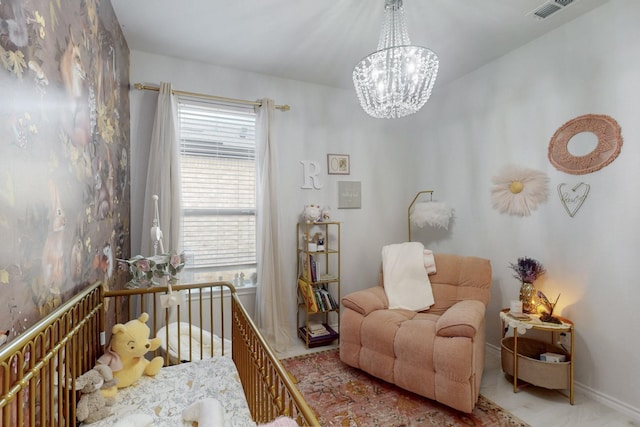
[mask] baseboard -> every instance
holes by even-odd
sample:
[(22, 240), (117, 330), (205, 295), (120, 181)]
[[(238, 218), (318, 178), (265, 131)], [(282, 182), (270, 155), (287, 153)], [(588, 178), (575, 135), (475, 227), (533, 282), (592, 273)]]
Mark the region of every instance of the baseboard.
[[(606, 406), (629, 417), (633, 418), (640, 421), (640, 409), (632, 406), (620, 401), (617, 399), (589, 387), (577, 381), (574, 381), (574, 391), (582, 394), (594, 401), (601, 403)], [(486, 351), (500, 359), (501, 356), (501, 347), (487, 343), (486, 346)]]
[(494, 355), (499, 358), (501, 357), (501, 351), (500, 347), (496, 346), (492, 344), (486, 343), (486, 351)]
[(634, 419), (640, 421), (640, 409), (633, 407), (610, 396), (593, 389), (578, 382), (574, 382), (575, 391), (583, 394), (592, 400), (599, 402), (614, 410)]

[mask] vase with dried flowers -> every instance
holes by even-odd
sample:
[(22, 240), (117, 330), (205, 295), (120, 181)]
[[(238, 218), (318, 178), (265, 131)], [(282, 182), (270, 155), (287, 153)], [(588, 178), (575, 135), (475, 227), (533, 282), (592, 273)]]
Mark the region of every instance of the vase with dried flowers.
[(519, 298), (523, 305), (523, 311), (526, 313), (534, 313), (536, 308), (535, 305), (535, 288), (533, 284), (536, 279), (546, 272), (546, 271), (542, 264), (536, 260), (528, 257), (518, 258), (517, 263), (510, 263), (510, 268), (515, 271), (514, 277), (520, 280), (521, 283), (520, 294)]
[(132, 276), (131, 280), (127, 284), (127, 288), (136, 288), (156, 286), (172, 285), (178, 283), (178, 274), (183, 268), (186, 262), (186, 257), (184, 253), (179, 254), (164, 254), (147, 257), (138, 255), (127, 260), (123, 260), (119, 259), (119, 266), (123, 269), (128, 269)]

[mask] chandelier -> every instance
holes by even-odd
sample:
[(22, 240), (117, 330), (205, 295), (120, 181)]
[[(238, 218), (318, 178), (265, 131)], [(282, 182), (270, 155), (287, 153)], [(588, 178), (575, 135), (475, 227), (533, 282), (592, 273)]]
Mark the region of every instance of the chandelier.
[(403, 0), (385, 0), (384, 20), (378, 45), (378, 50), (361, 60), (356, 66), (353, 72), (354, 85), (362, 107), (371, 116), (377, 118), (399, 118), (417, 112), (429, 99), (436, 78), (439, 62), (436, 54), (427, 48), (411, 45), (404, 17)]

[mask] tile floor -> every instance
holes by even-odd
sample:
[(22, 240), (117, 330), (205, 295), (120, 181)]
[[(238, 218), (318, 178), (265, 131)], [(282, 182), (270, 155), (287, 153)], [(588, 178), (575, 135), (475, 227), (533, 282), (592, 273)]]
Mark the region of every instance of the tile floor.
[[(513, 393), (513, 386), (502, 372), (499, 352), (488, 349), (486, 353), (485, 360), (485, 368), (481, 386), (481, 394), (512, 413), (533, 427), (619, 427), (626, 426), (640, 427), (640, 420), (636, 420), (588, 397), (576, 390), (574, 398), (574, 406), (570, 405), (568, 398), (555, 391), (532, 387), (521, 388), (517, 393)], [(327, 346), (311, 349), (305, 349), (303, 341), (298, 340), (286, 354), (279, 355), (282, 359), (316, 351), (322, 351), (337, 347), (337, 345)]]

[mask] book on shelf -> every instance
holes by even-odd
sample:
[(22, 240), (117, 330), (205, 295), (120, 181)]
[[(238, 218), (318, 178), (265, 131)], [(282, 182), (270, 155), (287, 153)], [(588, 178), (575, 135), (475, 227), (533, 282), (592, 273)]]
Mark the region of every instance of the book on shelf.
[(304, 300), (308, 312), (314, 313), (318, 312), (318, 307), (314, 292), (310, 284), (301, 277), (298, 281), (298, 285), (300, 289), (301, 294)]
[(339, 304), (333, 295), (329, 291), (329, 296), (330, 298), (334, 309), (338, 309), (340, 307)]
[(322, 311), (326, 311), (327, 309), (326, 307), (319, 289), (314, 287), (314, 290), (313, 290), (317, 306)]
[(320, 292), (325, 302), (325, 305), (331, 310), (337, 309), (339, 306), (336, 300), (329, 290), (327, 289), (326, 285), (323, 285), (321, 289), (320, 287)]
[(336, 308), (334, 301), (330, 293), (327, 289), (321, 288), (320, 290), (319, 288), (319, 293), (326, 309), (327, 310), (332, 310)]
[(317, 322), (309, 322), (306, 328), (306, 331), (309, 336), (314, 337), (319, 337), (324, 336), (330, 334), (330, 331), (326, 328), (324, 324)]
[(330, 310), (334, 308), (332, 305), (331, 301), (326, 290), (320, 289), (320, 295), (322, 296), (326, 309)]
[(314, 321), (310, 321), (308, 324), (307, 329), (312, 332), (321, 331), (326, 331), (326, 329), (324, 325), (322, 323)]
[(301, 272), (301, 278), (307, 282), (311, 281), (310, 269), (309, 260), (305, 252), (301, 252), (300, 255), (300, 262), (301, 266), (300, 270)]
[(318, 279), (317, 272), (317, 265), (315, 260), (312, 255), (309, 255), (309, 261), (310, 269), (311, 281), (313, 282), (317, 282), (317, 277)]
[(298, 330), (298, 334), (303, 340), (307, 342), (309, 347), (315, 347), (325, 345), (330, 342), (338, 338), (339, 334), (328, 325), (325, 324), (326, 333), (319, 334), (315, 335), (310, 333), (305, 326), (299, 327)]
[(330, 333), (325, 327), (323, 330), (319, 331), (307, 331), (308, 335), (311, 337), (320, 337), (325, 336), (330, 334)]

